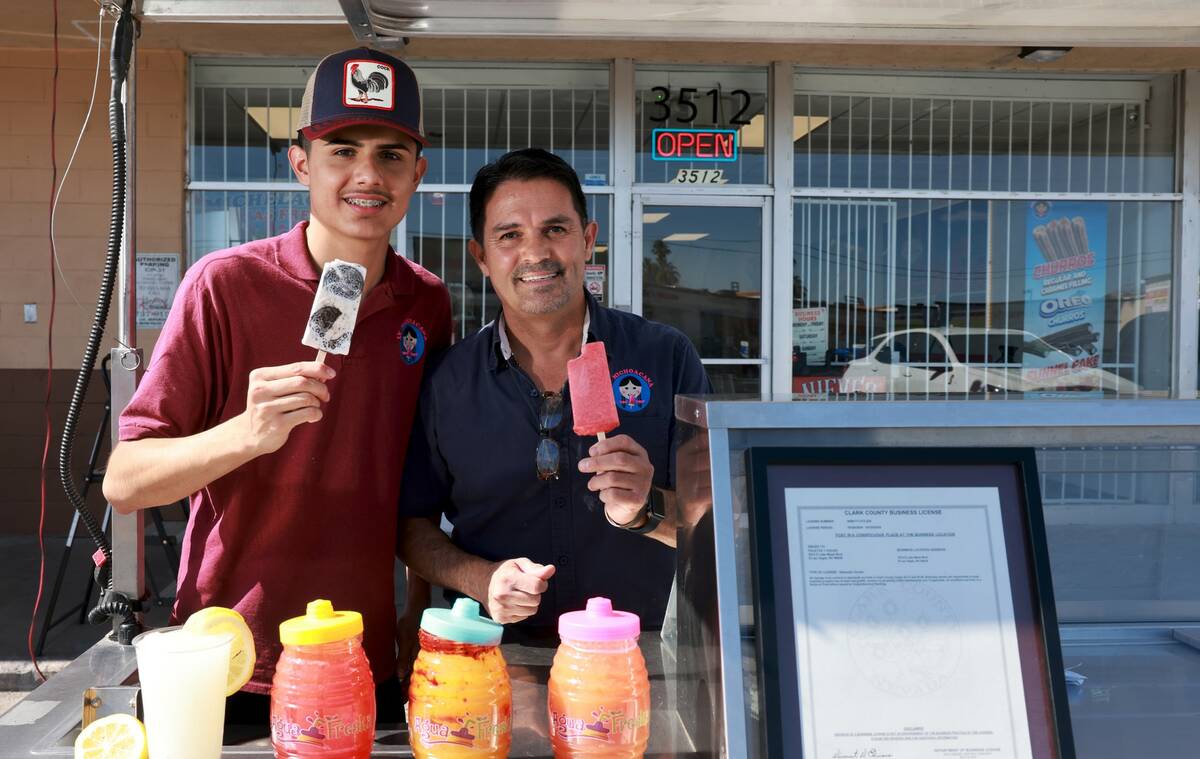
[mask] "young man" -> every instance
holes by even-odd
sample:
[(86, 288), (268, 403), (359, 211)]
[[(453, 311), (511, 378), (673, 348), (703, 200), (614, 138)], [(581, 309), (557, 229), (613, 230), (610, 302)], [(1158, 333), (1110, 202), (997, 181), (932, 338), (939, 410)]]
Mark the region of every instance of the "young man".
[[(191, 497), (191, 513), (184, 540), (173, 621), (182, 621), (202, 606), (228, 606), (242, 612), (254, 634), (258, 662), (246, 692), (267, 695), (280, 648), (278, 624), (304, 612), (307, 601), (322, 598), (364, 615), (364, 643), (377, 683), (394, 678), (396, 617), (393, 578), (400, 476), (426, 356), (449, 345), (449, 292), (433, 274), (395, 254), (388, 243), (425, 171), (419, 92), (413, 72), (399, 59), (364, 48), (328, 55), (309, 78), (300, 114), (300, 143), (288, 151), (295, 176), (309, 189), (311, 217), (285, 234), (205, 256), (188, 270), (141, 384), (121, 417), (120, 441), (108, 463), (103, 492), (123, 514)], [(323, 265), (337, 258), (366, 266), (365, 288), (347, 356), (329, 355), (324, 364), (315, 362), (316, 351), (300, 344)], [(364, 93), (357, 79), (373, 83)]]
[[(588, 596), (607, 595), (617, 608), (638, 613), (648, 629), (661, 626), (674, 571), (675, 516), (673, 463), (676, 441), (673, 395), (712, 392), (693, 345), (675, 329), (601, 306), (584, 291), (583, 272), (596, 240), (597, 224), (589, 219), (577, 175), (562, 159), (538, 149), (511, 152), (478, 172), (469, 196), (473, 238), (468, 249), (498, 296), (503, 311), (492, 324), (449, 350), (432, 368), (424, 384), (401, 494), (401, 551), (411, 571), (435, 584), (477, 599), (495, 619), (534, 636), (553, 635), (559, 614), (584, 608)], [(574, 435), (566, 365), (587, 341), (604, 341), (621, 425), (604, 441)], [(452, 539), (444, 535), (436, 522), (444, 514), (454, 526)], [(406, 612), (400, 631), (414, 627), (417, 616)], [(410, 609), (417, 610), (429, 599), (410, 596)]]

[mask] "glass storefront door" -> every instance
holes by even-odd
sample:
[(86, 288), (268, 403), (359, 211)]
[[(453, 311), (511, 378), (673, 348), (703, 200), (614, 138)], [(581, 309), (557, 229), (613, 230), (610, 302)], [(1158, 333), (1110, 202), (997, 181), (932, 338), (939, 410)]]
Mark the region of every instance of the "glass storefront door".
[(717, 393), (767, 393), (770, 374), (764, 346), (769, 346), (769, 280), (763, 268), (770, 262), (766, 251), (768, 206), (766, 198), (640, 196), (634, 198), (634, 256), (641, 255), (632, 268), (635, 312), (651, 320), (675, 326), (693, 341)]

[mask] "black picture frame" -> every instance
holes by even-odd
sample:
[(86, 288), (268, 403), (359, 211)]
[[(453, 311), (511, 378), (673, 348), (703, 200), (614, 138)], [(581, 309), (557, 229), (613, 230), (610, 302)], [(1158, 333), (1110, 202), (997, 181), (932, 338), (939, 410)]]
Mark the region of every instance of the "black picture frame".
[(796, 642), (784, 498), (786, 487), (998, 487), (1030, 736), (1034, 759), (1075, 759), (1075, 755), (1034, 450), (1030, 448), (849, 448), (751, 447), (746, 454), (750, 499), (750, 541), (763, 737), (763, 757), (802, 757), (802, 732), (799, 688), (796, 682)]

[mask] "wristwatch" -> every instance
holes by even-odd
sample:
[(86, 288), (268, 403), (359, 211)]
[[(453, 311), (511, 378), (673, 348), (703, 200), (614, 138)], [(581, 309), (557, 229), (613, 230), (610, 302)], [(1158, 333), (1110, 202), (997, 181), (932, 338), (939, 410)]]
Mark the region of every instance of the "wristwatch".
[(632, 523), (637, 524), (641, 515), (645, 515), (645, 521), (639, 527), (623, 527), (621, 528), (636, 534), (646, 534), (655, 530), (665, 517), (665, 500), (662, 491), (652, 486), (647, 502), (643, 507), (639, 515)]

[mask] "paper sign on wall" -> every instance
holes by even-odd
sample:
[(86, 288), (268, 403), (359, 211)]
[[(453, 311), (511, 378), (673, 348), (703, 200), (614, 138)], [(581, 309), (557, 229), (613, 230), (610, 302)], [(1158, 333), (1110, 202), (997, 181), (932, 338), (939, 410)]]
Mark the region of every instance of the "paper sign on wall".
[(823, 307), (793, 309), (793, 344), (794, 350), (804, 354), (808, 365), (824, 364), (828, 345), (828, 309)]
[(606, 276), (606, 265), (600, 264), (586, 264), (584, 272), (584, 280), (586, 289), (590, 293), (600, 302), (604, 303), (604, 288)]
[(180, 280), (180, 253), (138, 253), (136, 257), (136, 319), (138, 328), (160, 329), (164, 325)]

